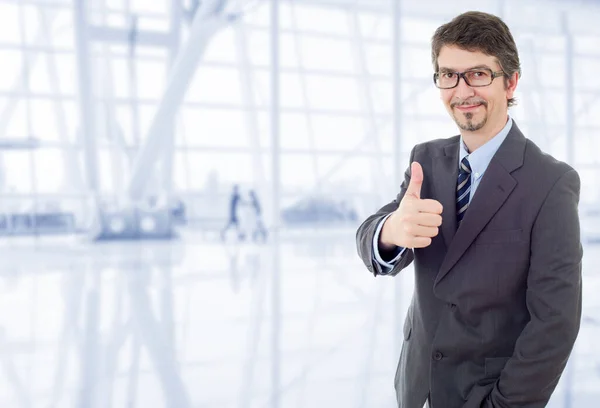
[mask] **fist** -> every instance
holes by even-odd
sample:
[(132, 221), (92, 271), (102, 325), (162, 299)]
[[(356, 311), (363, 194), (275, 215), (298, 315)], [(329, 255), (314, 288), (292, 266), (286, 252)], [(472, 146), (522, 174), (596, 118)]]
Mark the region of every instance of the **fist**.
[(438, 236), (439, 228), (442, 223), (442, 204), (436, 200), (420, 198), (422, 185), (424, 177), (421, 165), (414, 161), (411, 165), (411, 179), (405, 194), (398, 207), (388, 218), (383, 226), (380, 238), (380, 245), (385, 249), (391, 249), (397, 246), (407, 248), (423, 248), (430, 245), (433, 237)]

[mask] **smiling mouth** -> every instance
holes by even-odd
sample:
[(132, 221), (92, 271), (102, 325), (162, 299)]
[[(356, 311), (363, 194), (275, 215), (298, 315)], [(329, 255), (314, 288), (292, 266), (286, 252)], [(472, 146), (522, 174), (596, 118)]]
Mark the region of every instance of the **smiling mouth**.
[(483, 104), (477, 104), (475, 105), (466, 105), (456, 106), (456, 108), (462, 111), (471, 111), (476, 109), (482, 105)]

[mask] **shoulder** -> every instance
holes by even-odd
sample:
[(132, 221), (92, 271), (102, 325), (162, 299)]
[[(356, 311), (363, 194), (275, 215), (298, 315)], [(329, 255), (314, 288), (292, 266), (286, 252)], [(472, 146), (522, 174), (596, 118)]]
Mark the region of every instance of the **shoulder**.
[(564, 177), (579, 181), (579, 177), (577, 171), (571, 166), (563, 161), (559, 160), (550, 154), (545, 152), (532, 141), (526, 138), (526, 145), (524, 159), (524, 166), (532, 178), (538, 183), (546, 184), (551, 186)]
[(460, 135), (456, 135), (451, 137), (445, 138), (441, 138), (428, 141), (418, 144), (414, 146), (413, 151), (415, 157), (422, 156), (431, 156), (433, 157), (444, 154), (445, 149), (450, 148), (457, 148), (460, 141)]

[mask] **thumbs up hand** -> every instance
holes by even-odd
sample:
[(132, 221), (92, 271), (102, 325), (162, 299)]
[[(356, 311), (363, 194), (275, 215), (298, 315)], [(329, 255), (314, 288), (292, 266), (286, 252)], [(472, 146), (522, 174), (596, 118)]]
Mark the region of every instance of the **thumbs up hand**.
[(420, 198), (422, 185), (424, 177), (421, 165), (414, 161), (411, 165), (411, 179), (405, 194), (398, 207), (387, 219), (383, 226), (380, 236), (380, 249), (390, 250), (396, 247), (413, 248), (423, 248), (430, 245), (433, 237), (437, 236), (439, 232), (439, 227), (442, 223), (442, 204), (436, 200)]

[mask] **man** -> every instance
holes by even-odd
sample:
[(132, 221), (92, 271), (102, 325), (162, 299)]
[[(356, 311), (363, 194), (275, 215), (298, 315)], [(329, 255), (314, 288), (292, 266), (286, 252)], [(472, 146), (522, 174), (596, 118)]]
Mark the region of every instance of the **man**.
[(432, 42), (434, 80), (446, 108), (460, 129), (460, 135), (447, 139), (438, 139), (415, 146), (410, 155), (410, 167), (396, 199), (365, 220), (357, 232), (358, 253), (369, 270), (376, 275), (394, 276), (414, 261), (415, 290), (404, 324), (404, 338), (395, 380), (398, 408), (422, 408), (427, 401), (432, 408), (518, 407), (537, 408), (545, 407), (564, 369), (579, 330), (581, 313), (581, 268), (582, 254), (578, 215), (580, 181), (576, 170), (546, 154), (524, 136), (508, 113), (520, 75), (520, 65), (516, 45), (508, 28), (498, 17), (480, 12), (467, 12), (435, 30)]
[(221, 231), (221, 236), (222, 240), (226, 240), (226, 234), (230, 227), (234, 227), (237, 231), (239, 241), (245, 239), (245, 234), (240, 225), (239, 212), (239, 208), (242, 203), (241, 196), (239, 191), (239, 187), (236, 183), (233, 188), (230, 200), (229, 210), (229, 219), (227, 224)]

